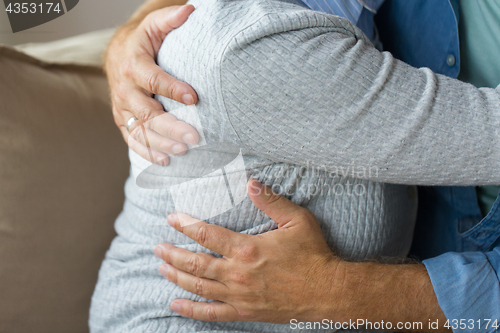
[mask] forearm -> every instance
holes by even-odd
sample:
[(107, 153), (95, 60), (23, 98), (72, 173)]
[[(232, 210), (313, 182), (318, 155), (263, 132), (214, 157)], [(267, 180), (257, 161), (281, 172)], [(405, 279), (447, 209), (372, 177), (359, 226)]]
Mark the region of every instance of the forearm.
[[(296, 29), (267, 37), (266, 22), (255, 25), (254, 33), (265, 36), (255, 41), (248, 37), (250, 28), (235, 38), (237, 46), (229, 47), (222, 65), (222, 91), (228, 116), (242, 144), (256, 155), (261, 155), (274, 161), (319, 168), (335, 174), (347, 175), (381, 182), (418, 185), (454, 185), (467, 186), (499, 183), (500, 147), (500, 89), (478, 89), (471, 85), (436, 74), (427, 69), (416, 69), (393, 58), (390, 54), (378, 52), (352, 27), (339, 19), (330, 18), (332, 32), (303, 24), (304, 30)], [(299, 23), (283, 13), (281, 26), (299, 27)], [(315, 22), (321, 18), (314, 17), (300, 22)], [(250, 41), (249, 45), (240, 45), (242, 39)], [(319, 13), (306, 13), (311, 16)]]
[[(335, 300), (339, 305), (332, 313), (331, 304), (325, 304), (325, 311), (330, 311), (332, 318), (326, 317), (341, 322), (356, 321), (362, 318), (365, 322), (378, 323), (391, 323), (393, 330), (404, 324), (411, 325), (412, 329), (403, 326), (401, 331), (444, 332), (448, 331), (443, 327), (446, 319), (439, 305), (432, 285), (424, 265), (420, 264), (394, 265), (375, 263), (357, 263), (343, 262), (336, 270), (336, 280), (332, 289), (331, 300)], [(429, 323), (435, 323), (437, 319), (439, 324), (439, 330), (429, 328)]]

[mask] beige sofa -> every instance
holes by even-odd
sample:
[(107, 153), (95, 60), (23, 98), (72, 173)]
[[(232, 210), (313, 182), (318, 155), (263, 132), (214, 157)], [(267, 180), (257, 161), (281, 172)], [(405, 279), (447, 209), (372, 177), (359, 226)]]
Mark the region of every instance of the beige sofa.
[(129, 168), (126, 145), (113, 122), (108, 95), (107, 83), (100, 67), (100, 56), (113, 31), (109, 30), (61, 41), (38, 45), (26, 45), (16, 49), (0, 46), (0, 311), (0, 333), (32, 332), (63, 333), (88, 332), (88, 310), (100, 263), (114, 235), (113, 223), (123, 204), (123, 187)]

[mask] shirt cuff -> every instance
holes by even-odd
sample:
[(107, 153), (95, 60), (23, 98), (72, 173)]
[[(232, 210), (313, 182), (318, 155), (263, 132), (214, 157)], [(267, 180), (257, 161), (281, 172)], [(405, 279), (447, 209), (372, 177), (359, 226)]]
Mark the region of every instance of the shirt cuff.
[(439, 304), (449, 322), (453, 332), (500, 332), (500, 284), (499, 280), (500, 264), (500, 247), (490, 252), (484, 253), (480, 252), (446, 253), (440, 256), (423, 261), (426, 267), (436, 294)]

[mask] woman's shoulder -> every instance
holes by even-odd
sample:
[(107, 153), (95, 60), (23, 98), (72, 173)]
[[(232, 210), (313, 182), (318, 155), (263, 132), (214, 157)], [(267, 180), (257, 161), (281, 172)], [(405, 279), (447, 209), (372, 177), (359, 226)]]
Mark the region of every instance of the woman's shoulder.
[(191, 0), (190, 2), (197, 8), (190, 18), (191, 23), (206, 35), (213, 37), (213, 42), (217, 41), (219, 46), (226, 46), (232, 42), (245, 44), (275, 34), (284, 33), (290, 31), (312, 28), (324, 28), (346, 34), (359, 39), (365, 38), (361, 32), (345, 18), (314, 11), (303, 5), (301, 0)]
[(197, 8), (182, 26), (168, 34), (159, 55), (159, 61), (166, 60), (164, 69), (168, 71), (168, 64), (174, 55), (182, 59), (196, 58), (197, 62), (204, 62), (210, 69), (212, 64), (217, 67), (227, 51), (239, 50), (247, 45), (264, 38), (300, 30), (314, 29), (318, 28), (330, 32), (337, 32), (344, 37), (352, 37), (358, 40), (366, 39), (362, 32), (354, 26), (346, 19), (336, 16), (314, 11), (300, 4), (302, 0), (189, 0)]

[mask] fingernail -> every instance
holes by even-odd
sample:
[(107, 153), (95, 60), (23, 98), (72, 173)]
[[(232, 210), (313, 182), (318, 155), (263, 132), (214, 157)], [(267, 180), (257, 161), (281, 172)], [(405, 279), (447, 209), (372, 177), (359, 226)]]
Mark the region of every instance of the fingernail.
[(180, 154), (186, 151), (185, 146), (181, 144), (177, 144), (172, 147), (172, 152), (175, 156), (176, 155)]
[(159, 157), (157, 157), (156, 161), (158, 162), (156, 163), (162, 166), (166, 166), (168, 163), (168, 162), (167, 158)]
[(155, 256), (161, 259), (162, 257), (162, 250), (160, 246), (159, 245), (155, 247), (154, 252)]
[(171, 305), (171, 309), (177, 313), (180, 313), (181, 309), (181, 305), (177, 302), (173, 302)]
[(160, 272), (166, 279), (168, 276), (168, 266), (166, 264), (162, 264), (164, 265), (160, 266)]
[(167, 223), (171, 226), (173, 227), (175, 223), (176, 218), (176, 214), (170, 214), (167, 218)]
[(182, 97), (182, 102), (187, 105), (193, 105), (194, 103), (194, 98), (189, 94), (184, 94)]
[(253, 194), (258, 195), (260, 194), (263, 188), (263, 186), (261, 183), (254, 179), (251, 183), (249, 187), (249, 192)]
[(178, 9), (178, 12), (180, 12), (186, 7), (190, 5), (183, 5), (179, 7), (181, 8)]
[(192, 134), (188, 133), (183, 136), (183, 141), (188, 144), (196, 144), (196, 142)]

